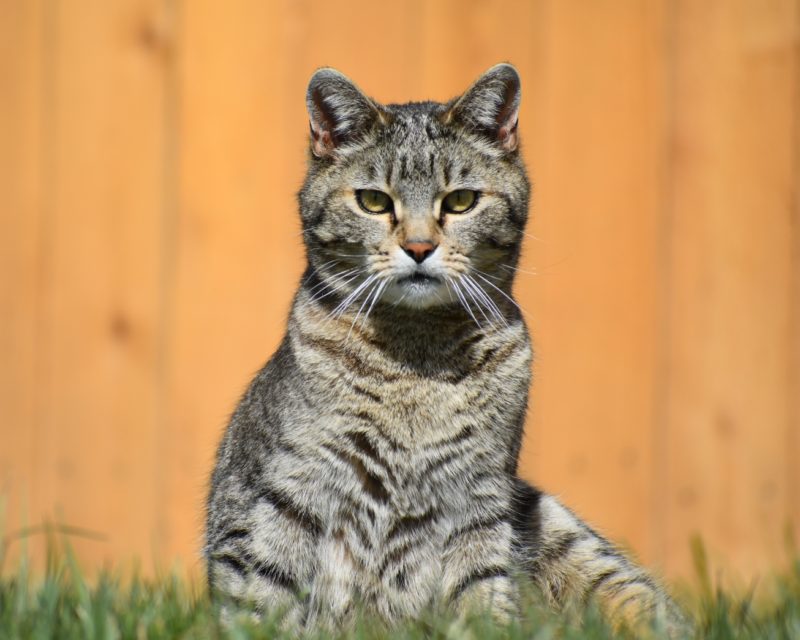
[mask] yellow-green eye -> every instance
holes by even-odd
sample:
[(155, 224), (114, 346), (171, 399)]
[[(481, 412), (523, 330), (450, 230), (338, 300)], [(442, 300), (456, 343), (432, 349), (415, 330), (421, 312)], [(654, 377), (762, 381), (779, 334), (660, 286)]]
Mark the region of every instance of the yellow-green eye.
[(366, 212), (378, 214), (379, 213), (385, 213), (393, 211), (393, 202), (389, 195), (381, 191), (369, 189), (365, 189), (356, 191), (356, 197), (359, 204)]
[(474, 191), (465, 189), (459, 189), (448, 194), (442, 201), (442, 211), (446, 213), (464, 213), (473, 207), (477, 201), (478, 197), (478, 193)]

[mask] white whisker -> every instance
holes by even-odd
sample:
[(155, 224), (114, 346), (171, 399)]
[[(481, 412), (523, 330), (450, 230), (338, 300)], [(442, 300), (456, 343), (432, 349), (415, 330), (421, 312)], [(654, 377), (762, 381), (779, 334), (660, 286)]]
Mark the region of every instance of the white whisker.
[(362, 269), (355, 269), (356, 273), (351, 274), (343, 280), (337, 280), (331, 283), (330, 282), (326, 282), (324, 287), (309, 299), (312, 302), (316, 302), (325, 298), (342, 289), (348, 284), (360, 276), (365, 271)]
[(477, 277), (483, 280), (502, 295), (509, 301), (518, 309), (522, 311), (521, 307), (517, 303), (514, 299), (501, 289), (479, 274), (475, 273)]
[(457, 282), (447, 277), (447, 281), (453, 286), (453, 290), (462, 305), (475, 323), (479, 328), (483, 328), (479, 322), (472, 311), (470, 306), (464, 297)]
[[(347, 335), (344, 341), (348, 340), (357, 321), (362, 312), (369, 301), (374, 291), (379, 288), (381, 283), (377, 283), (370, 288), (367, 293), (362, 303), (354, 317)], [(378, 275), (372, 275), (372, 280), (376, 279)]]
[(490, 274), (484, 271), (482, 271), (471, 265), (470, 269), (476, 273), (483, 275), (493, 280), (500, 282), (502, 282), (504, 279), (498, 276)]
[(370, 285), (378, 276), (374, 273), (357, 286), (328, 316), (340, 317), (343, 314), (353, 301), (355, 301), (364, 289)]
[(501, 264), (500, 267), (512, 272), (516, 273), (517, 272), (522, 273), (528, 275), (538, 276), (543, 275), (537, 271), (531, 271), (516, 267), (510, 266), (512, 265)]
[(361, 324), (362, 328), (366, 326), (367, 320), (374, 306), (378, 300), (381, 296), (384, 290), (388, 283), (388, 279), (385, 279), (377, 285), (375, 294), (366, 312)]
[(463, 276), (465, 283), (469, 283), (474, 287), (476, 294), (480, 297), (496, 319), (500, 321), (504, 326), (508, 326), (508, 322), (496, 303), (488, 294), (478, 282), (473, 279), (468, 275)]
[(335, 281), (352, 273), (359, 270), (359, 267), (354, 267), (354, 268), (343, 271), (345, 272), (336, 273), (332, 274), (328, 279), (322, 279), (321, 274), (317, 273), (318, 277), (320, 277), (320, 282), (315, 285), (309, 289), (309, 293), (312, 293), (328, 285), (333, 281)]
[(464, 291), (475, 304), (478, 309), (479, 313), (483, 316), (487, 323), (487, 325), (491, 325), (494, 323), (489, 318), (484, 310), (485, 303), (482, 302), (474, 290), (472, 283), (463, 276), (462, 275), (461, 281), (464, 286)]

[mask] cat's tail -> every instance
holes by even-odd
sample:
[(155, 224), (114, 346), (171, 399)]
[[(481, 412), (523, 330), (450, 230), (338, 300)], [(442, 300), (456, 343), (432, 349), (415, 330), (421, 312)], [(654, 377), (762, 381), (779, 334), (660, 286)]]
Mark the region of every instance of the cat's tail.
[(670, 637), (685, 637), (690, 627), (684, 614), (656, 579), (630, 560), (621, 550), (596, 532), (554, 497), (544, 493), (518, 479), (515, 498), (516, 527), (520, 554), (527, 573), (550, 605), (558, 609), (574, 609), (596, 602), (613, 623), (630, 625), (653, 624), (667, 631)]

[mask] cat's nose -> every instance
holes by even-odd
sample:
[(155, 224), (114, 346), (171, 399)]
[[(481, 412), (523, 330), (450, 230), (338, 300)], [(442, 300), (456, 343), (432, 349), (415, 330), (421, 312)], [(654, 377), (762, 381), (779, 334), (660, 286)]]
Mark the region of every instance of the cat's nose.
[(408, 241), (403, 245), (403, 249), (408, 256), (415, 260), (418, 264), (423, 262), (427, 258), (435, 251), (436, 245), (429, 241), (423, 241), (411, 240), (413, 241)]

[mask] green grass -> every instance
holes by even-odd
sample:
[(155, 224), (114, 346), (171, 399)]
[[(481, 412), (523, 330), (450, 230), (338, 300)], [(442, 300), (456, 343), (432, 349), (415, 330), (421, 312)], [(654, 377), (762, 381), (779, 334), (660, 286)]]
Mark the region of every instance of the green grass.
[[(0, 638), (114, 639), (207, 638), (287, 638), (273, 619), (257, 624), (244, 619), (225, 626), (220, 622), (217, 610), (201, 586), (189, 584), (173, 576), (152, 580), (133, 578), (122, 579), (109, 569), (89, 581), (84, 577), (70, 553), (50, 552), (42, 575), (33, 576), (24, 561), (17, 570), (0, 579)], [(735, 596), (714, 588), (706, 567), (701, 547), (696, 548), (700, 585), (684, 601), (692, 615), (696, 628), (691, 637), (718, 639), (736, 638), (779, 639), (800, 639), (800, 559), (781, 575), (774, 577), (763, 590), (772, 594), (768, 597)], [(313, 637), (344, 637), (365, 640), (384, 638), (423, 639), (490, 639), (494, 638), (579, 639), (632, 638), (634, 634), (622, 630), (612, 631), (593, 608), (569, 617), (556, 615), (531, 601), (522, 620), (508, 627), (498, 626), (485, 617), (462, 620), (432, 615), (389, 632), (370, 620), (361, 620), (353, 630), (339, 636), (319, 634)], [(657, 629), (649, 637), (662, 637)], [(3, 555), (0, 547), (0, 570)]]

